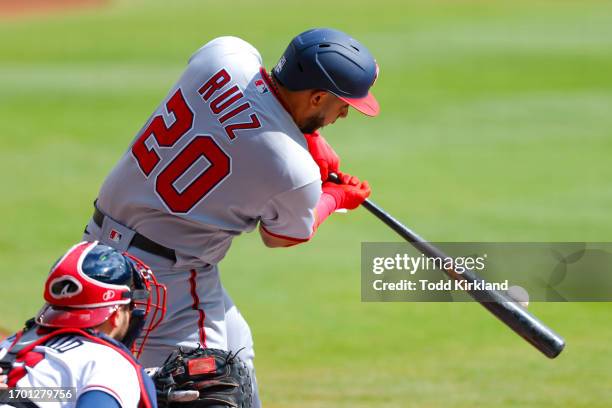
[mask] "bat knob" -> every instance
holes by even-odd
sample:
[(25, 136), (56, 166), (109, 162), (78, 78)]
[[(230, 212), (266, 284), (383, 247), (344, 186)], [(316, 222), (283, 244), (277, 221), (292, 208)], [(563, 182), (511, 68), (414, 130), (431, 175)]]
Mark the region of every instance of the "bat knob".
[(331, 172), (328, 174), (328, 178), (327, 180), (329, 181), (337, 184), (341, 184), (341, 181), (339, 177), (336, 173)]

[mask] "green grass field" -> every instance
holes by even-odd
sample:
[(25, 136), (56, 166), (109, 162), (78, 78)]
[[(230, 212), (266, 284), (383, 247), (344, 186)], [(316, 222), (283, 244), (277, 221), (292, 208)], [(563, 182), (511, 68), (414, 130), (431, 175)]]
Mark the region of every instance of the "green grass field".
[[(332, 26), (349, 32), (369, 47), (382, 68), (375, 90), (384, 111), (374, 120), (353, 113), (324, 132), (341, 156), (345, 169), (371, 181), (374, 200), (432, 241), (610, 241), (612, 236), (612, 165), (612, 1), (411, 1), (383, 0), (376, 2), (310, 1), (298, 7), (281, 1), (234, 2), (141, 0), (114, 2), (102, 9), (0, 21), (0, 169), (2, 184), (0, 204), (0, 326), (13, 331), (40, 307), (43, 280), (52, 262), (71, 244), (79, 239), (101, 182), (134, 135), (181, 72), (191, 52), (217, 35), (238, 35), (259, 48), (268, 68), (274, 65), (292, 36), (312, 26)], [(267, 250), (255, 235), (239, 237), (222, 266), (224, 283), (251, 324), (256, 342), (258, 377), (266, 407), (612, 407), (611, 304), (532, 304), (531, 310), (567, 338), (567, 350), (556, 360), (547, 360), (476, 304), (360, 303), (360, 242), (398, 240), (389, 230), (363, 210), (329, 220), (310, 244), (285, 250)]]

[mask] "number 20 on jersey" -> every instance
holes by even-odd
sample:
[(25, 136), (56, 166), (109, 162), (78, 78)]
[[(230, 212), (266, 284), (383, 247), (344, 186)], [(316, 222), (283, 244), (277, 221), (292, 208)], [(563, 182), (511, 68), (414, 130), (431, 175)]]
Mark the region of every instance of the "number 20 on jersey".
[[(194, 114), (185, 99), (182, 91), (179, 87), (165, 104), (166, 111), (174, 115), (175, 121), (168, 125), (162, 115), (155, 116), (132, 145), (131, 152), (144, 176), (148, 178), (156, 168), (164, 166), (155, 179), (155, 190), (168, 209), (174, 213), (187, 213), (231, 173), (231, 159), (210, 135), (198, 135), (174, 157), (164, 160), (159, 156), (158, 149), (172, 149), (178, 141), (192, 129), (194, 121)], [(261, 128), (261, 122), (255, 113), (250, 113), (248, 123), (232, 120), (242, 112), (251, 110), (251, 105), (243, 100), (243, 95), (236, 84), (232, 86), (231, 77), (224, 68), (213, 75), (199, 88), (198, 92), (204, 102), (208, 104), (212, 113), (223, 126), (229, 141), (236, 139), (236, 131)], [(201, 157), (208, 161), (209, 166), (184, 188), (180, 190), (174, 185)], [(151, 137), (155, 142), (148, 147), (146, 143)]]

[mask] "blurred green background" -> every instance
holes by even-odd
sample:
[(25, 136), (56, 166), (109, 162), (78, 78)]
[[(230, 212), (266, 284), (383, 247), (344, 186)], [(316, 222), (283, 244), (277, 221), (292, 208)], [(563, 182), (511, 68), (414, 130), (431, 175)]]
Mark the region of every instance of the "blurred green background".
[[(349, 32), (370, 48), (382, 68), (375, 90), (383, 111), (375, 120), (354, 113), (323, 132), (342, 157), (344, 169), (371, 181), (374, 200), (431, 241), (611, 241), (612, 171), (612, 1), (312, 1), (301, 3), (274, 1), (114, 1), (98, 8), (0, 20), (0, 279), (0, 326), (13, 331), (40, 307), (43, 280), (51, 263), (70, 245), (79, 239), (101, 182), (145, 120), (178, 77), (192, 52), (217, 35), (238, 35), (259, 48), (269, 69), (294, 35), (312, 26), (330, 26)], [(607, 304), (533, 304), (529, 309), (567, 338), (567, 350), (556, 360), (547, 360), (476, 304), (360, 303), (360, 242), (397, 240), (393, 233), (362, 209), (327, 221), (310, 244), (284, 250), (266, 250), (255, 234), (238, 238), (222, 266), (224, 283), (251, 324), (256, 344), (258, 376), (265, 407), (612, 407), (611, 305)]]

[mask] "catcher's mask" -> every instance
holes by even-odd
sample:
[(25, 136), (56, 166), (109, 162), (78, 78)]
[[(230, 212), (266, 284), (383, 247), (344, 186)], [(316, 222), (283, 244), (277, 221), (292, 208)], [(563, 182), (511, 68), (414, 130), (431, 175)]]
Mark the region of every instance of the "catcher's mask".
[[(128, 331), (122, 342), (133, 351), (136, 356), (140, 355), (150, 332), (160, 324), (165, 314), (166, 290), (165, 286), (158, 283), (152, 271), (141, 261), (135, 257), (94, 241), (95, 242), (82, 242), (69, 249), (53, 266), (45, 283), (44, 297), (47, 302), (36, 317), (36, 322), (42, 326), (56, 328), (92, 328), (104, 323), (122, 305), (130, 305), (131, 315)], [(142, 340), (136, 345), (135, 339), (140, 336)]]

